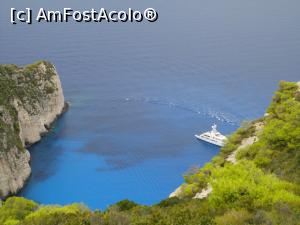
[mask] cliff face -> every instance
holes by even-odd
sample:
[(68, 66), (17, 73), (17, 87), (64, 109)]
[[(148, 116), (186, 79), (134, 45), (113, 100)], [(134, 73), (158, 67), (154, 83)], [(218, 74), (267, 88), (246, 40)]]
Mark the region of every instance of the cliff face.
[(30, 154), (24, 147), (40, 140), (42, 134), (48, 131), (51, 124), (63, 111), (65, 105), (64, 98), (59, 78), (54, 66), (50, 63), (42, 61), (22, 68), (12, 65), (0, 65), (0, 197), (4, 197), (10, 194), (16, 193), (19, 189), (23, 187), (24, 183), (29, 176), (31, 171), (29, 163), (30, 159)]

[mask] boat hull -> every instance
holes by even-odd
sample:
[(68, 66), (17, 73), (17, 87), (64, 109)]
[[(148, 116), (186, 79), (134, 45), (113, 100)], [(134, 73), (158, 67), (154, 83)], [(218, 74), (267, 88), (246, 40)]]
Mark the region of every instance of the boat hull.
[(224, 142), (215, 141), (210, 139), (207, 139), (200, 136), (202, 135), (195, 135), (196, 138), (203, 141), (207, 142), (211, 144), (216, 145), (220, 147), (223, 147), (224, 146)]

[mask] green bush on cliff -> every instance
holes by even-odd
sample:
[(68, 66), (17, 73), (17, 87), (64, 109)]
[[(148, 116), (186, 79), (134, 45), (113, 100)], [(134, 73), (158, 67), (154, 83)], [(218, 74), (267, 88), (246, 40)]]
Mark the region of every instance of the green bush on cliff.
[(280, 178), (300, 184), (300, 101), (295, 98), (296, 94), (300, 92), (297, 84), (289, 82), (281, 82), (279, 90), (276, 92), (272, 102), (267, 111), (269, 114), (264, 120), (264, 127), (258, 141), (246, 149), (242, 150), (239, 154), (238, 158), (246, 158), (254, 161), (256, 165), (271, 173), (275, 173)]
[(38, 206), (38, 204), (32, 201), (21, 198), (15, 197), (11, 197), (6, 200), (0, 208), (0, 224), (14, 224), (12, 223), (18, 224), (17, 222), (22, 220), (28, 215), (34, 211)]
[(91, 211), (86, 208), (86, 207), (79, 204), (74, 204), (62, 207), (60, 206), (40, 206), (36, 203), (19, 197), (12, 197), (8, 198), (0, 208), (0, 224), (7, 225), (12, 225), (10, 224), (19, 225), (53, 225), (57, 224), (72, 225), (78, 225), (91, 224), (89, 222), (91, 215)]
[(229, 164), (220, 168), (213, 168), (211, 177), (209, 181), (213, 188), (213, 192), (208, 199), (214, 208), (245, 208), (251, 211), (254, 211), (260, 209), (267, 209), (272, 208), (272, 206), (278, 203), (284, 203), (292, 206), (297, 204), (300, 208), (300, 196), (297, 196), (297, 185), (278, 179), (276, 176), (270, 174), (266, 174), (260, 169), (255, 166), (252, 162), (243, 160), (236, 164), (237, 165)]
[(74, 205), (63, 206), (65, 207), (55, 206), (44, 206), (33, 212), (25, 217), (21, 224), (24, 225), (51, 225), (60, 224), (71, 225), (75, 224), (79, 225), (83, 225), (87, 224), (88, 219), (90, 215), (90, 211), (83, 206), (78, 204), (72, 204)]

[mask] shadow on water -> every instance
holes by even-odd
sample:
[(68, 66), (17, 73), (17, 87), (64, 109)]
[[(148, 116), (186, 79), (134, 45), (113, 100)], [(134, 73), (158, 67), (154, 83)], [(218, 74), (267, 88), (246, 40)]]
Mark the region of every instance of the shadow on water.
[(57, 172), (57, 164), (59, 157), (64, 153), (64, 148), (57, 146), (57, 140), (61, 138), (64, 134), (65, 120), (68, 112), (64, 112), (61, 116), (58, 117), (56, 121), (52, 124), (51, 128), (48, 133), (44, 134), (39, 142), (35, 143), (28, 148), (30, 152), (31, 156), (31, 162), (30, 162), (32, 170), (30, 177), (27, 182), (23, 189), (22, 189), (18, 195), (22, 196), (26, 195), (26, 191), (30, 188), (31, 184), (37, 182), (42, 182), (46, 180)]

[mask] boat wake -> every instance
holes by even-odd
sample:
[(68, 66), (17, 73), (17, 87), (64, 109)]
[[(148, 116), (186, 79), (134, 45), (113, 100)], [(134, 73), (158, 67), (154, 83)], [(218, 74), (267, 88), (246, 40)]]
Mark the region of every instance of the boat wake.
[(168, 106), (169, 107), (187, 111), (194, 113), (196, 113), (202, 116), (206, 116), (219, 121), (227, 123), (231, 125), (239, 125), (241, 121), (237, 116), (228, 113), (220, 112), (222, 111), (215, 108), (205, 107), (207, 108), (196, 106), (192, 106), (186, 103), (182, 102), (181, 103), (153, 98), (141, 98), (127, 97), (123, 99), (123, 100), (127, 102), (138, 102), (156, 105)]

